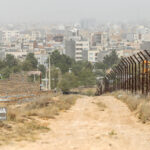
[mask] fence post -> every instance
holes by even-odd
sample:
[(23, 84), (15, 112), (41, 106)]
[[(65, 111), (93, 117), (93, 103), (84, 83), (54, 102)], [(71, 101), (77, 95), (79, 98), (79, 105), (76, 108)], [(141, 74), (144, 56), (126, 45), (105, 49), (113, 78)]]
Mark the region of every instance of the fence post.
[(129, 60), (131, 64), (132, 68), (132, 94), (134, 90), (134, 66), (132, 65), (134, 65), (131, 58), (129, 56)]
[(145, 67), (144, 69), (145, 64), (144, 66), (144, 60), (141, 56), (141, 53), (137, 53), (137, 54), (142, 61), (142, 94), (146, 93), (145, 92), (144, 88), (145, 90), (144, 85), (145, 87), (145, 78), (144, 75), (145, 77), (144, 73)]
[(148, 58), (141, 52), (140, 52), (143, 57), (144, 57), (145, 61), (144, 62), (144, 66), (146, 63), (146, 69), (144, 69), (144, 73), (146, 76), (146, 95), (148, 95), (149, 86), (148, 77)]
[(122, 72), (120, 68), (119, 67), (118, 65), (116, 68), (119, 74), (118, 83), (118, 88), (120, 91), (121, 87), (121, 74)]
[(130, 79), (131, 75), (130, 77), (131, 73), (131, 64), (128, 57), (127, 59), (126, 57), (126, 60), (128, 64), (128, 79), (129, 77), (128, 82), (128, 90), (131, 90), (131, 77)]
[[(148, 69), (149, 81), (148, 85), (149, 84), (150, 86), (150, 73), (149, 68)], [(144, 50), (145, 52), (149, 57), (150, 59), (150, 53), (146, 50)], [(149, 62), (148, 63), (148, 67), (149, 67)], [(150, 87), (149, 85), (149, 89), (150, 91)]]
[(140, 92), (141, 86), (140, 87), (141, 82), (141, 76), (140, 78), (141, 74), (141, 64), (138, 58), (134, 55), (133, 55), (136, 60), (138, 63), (138, 89)]
[(135, 74), (134, 79), (134, 83), (135, 89), (134, 87), (135, 90), (135, 94), (137, 90), (137, 77), (136, 79), (137, 75), (137, 68), (136, 64), (137, 66), (136, 62), (132, 56), (130, 57), (135, 66), (134, 70), (135, 70), (134, 76)]
[(119, 64), (118, 66), (121, 72), (121, 89), (123, 89), (123, 69)]
[(126, 59), (122, 59), (122, 62), (125, 67), (125, 88), (127, 91), (128, 87), (128, 63), (124, 60)]

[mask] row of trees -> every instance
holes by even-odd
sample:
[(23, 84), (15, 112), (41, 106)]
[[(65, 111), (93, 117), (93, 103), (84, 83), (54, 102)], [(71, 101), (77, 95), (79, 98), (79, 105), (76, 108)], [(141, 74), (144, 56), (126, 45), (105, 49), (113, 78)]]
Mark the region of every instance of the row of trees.
[[(54, 51), (51, 55), (51, 79), (52, 87), (53, 89), (57, 87), (61, 88), (64, 91), (68, 91), (72, 88), (74, 88), (80, 86), (91, 86), (95, 84), (96, 82), (95, 74), (91, 71), (93, 71), (93, 67), (91, 63), (87, 62), (76, 62), (72, 59), (69, 57), (65, 55), (61, 55), (58, 51)], [(3, 79), (8, 78), (9, 78), (10, 74), (13, 73), (18, 73), (22, 71), (29, 71), (38, 70), (42, 72), (42, 77), (44, 78), (46, 73), (46, 69), (45, 66), (41, 65), (38, 65), (38, 61), (37, 60), (32, 53), (29, 53), (24, 61), (22, 62), (17, 59), (12, 55), (7, 55), (5, 59), (0, 61), (0, 73)], [(68, 71), (71, 70), (71, 72)], [(48, 64), (48, 59), (47, 62)]]
[(105, 76), (107, 70), (108, 70), (119, 63), (120, 60), (115, 50), (113, 50), (110, 54), (105, 56), (102, 62), (97, 62), (95, 65), (95, 66), (96, 71), (97, 69), (96, 74), (101, 76)]
[[(52, 87), (53, 89), (58, 87), (67, 93), (70, 89), (75, 88), (81, 86), (87, 87), (92, 86), (96, 84), (96, 76), (104, 76), (107, 69), (111, 68), (111, 67), (119, 62), (119, 59), (115, 51), (113, 51), (108, 55), (104, 58), (103, 62), (99, 62), (94, 65), (89, 62), (85, 61), (76, 62), (72, 59), (64, 54), (62, 56), (58, 51), (54, 51), (51, 55), (51, 79)], [(44, 65), (38, 65), (38, 61), (37, 60), (32, 53), (29, 53), (26, 58), (22, 63), (18, 60), (12, 55), (7, 55), (5, 59), (4, 60), (0, 60), (0, 73), (3, 78), (7, 78), (9, 77), (11, 73), (17, 73), (23, 71), (29, 71), (38, 70), (42, 72), (42, 77), (44, 78), (46, 73), (46, 69)], [(48, 59), (47, 62), (48, 64)]]
[[(77, 86), (82, 86), (86, 87), (95, 85), (96, 83), (96, 77), (103, 76), (105, 76), (106, 71), (111, 68), (119, 62), (120, 60), (115, 50), (113, 50), (110, 54), (105, 56), (102, 62), (99, 62), (93, 65), (90, 62), (84, 61), (75, 62), (74, 60), (69, 57), (65, 55), (59, 55), (61, 54), (57, 51), (54, 51), (51, 56), (51, 64), (55, 67), (60, 68), (62, 74), (62, 78), (60, 83), (56, 84), (55, 83), (55, 87), (57, 85), (64, 91), (68, 91), (72, 88), (79, 87)], [(70, 73), (68, 73), (68, 72), (70, 68), (72, 72)], [(53, 81), (52, 82), (53, 84)]]
[[(68, 92), (70, 89), (75, 88), (80, 86), (89, 87), (87, 86), (92, 86), (96, 84), (96, 77), (94, 73), (93, 72), (93, 65), (90, 63), (86, 61), (75, 62), (74, 60), (69, 57), (65, 55), (61, 55), (58, 51), (54, 51), (51, 55), (51, 63), (54, 68), (58, 68), (60, 69), (61, 73), (61, 79), (59, 82), (57, 79), (57, 84), (56, 84), (55, 80), (52, 76), (52, 87), (54, 88), (53, 84), (54, 85), (57, 86), (65, 92)], [(57, 75), (55, 74), (57, 76), (59, 76), (57, 72)], [(54, 72), (52, 71), (53, 73), (50, 74), (54, 74)], [(58, 69), (56, 70), (59, 71)], [(70, 69), (70, 73), (69, 71)], [(54, 83), (55, 81), (55, 85)]]
[(44, 74), (45, 68), (43, 65), (39, 65), (38, 67), (38, 62), (36, 58), (35, 59), (34, 54), (30, 53), (29, 53), (24, 61), (22, 62), (17, 59), (12, 55), (8, 54), (4, 60), (0, 60), (0, 72), (1, 76), (3, 79), (8, 78), (9, 78), (10, 74), (13, 73), (17, 73), (23, 71), (28, 71), (37, 70), (37, 69), (43, 72)]

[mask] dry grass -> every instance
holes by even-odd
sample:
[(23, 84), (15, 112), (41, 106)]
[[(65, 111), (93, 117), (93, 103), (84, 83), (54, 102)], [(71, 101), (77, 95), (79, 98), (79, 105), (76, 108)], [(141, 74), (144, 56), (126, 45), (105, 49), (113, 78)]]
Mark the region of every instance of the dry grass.
[(40, 91), (39, 86), (40, 88), (40, 84), (39, 82), (33, 83), (28, 82), (27, 79), (27, 75), (23, 73), (18, 73), (20, 74), (12, 74), (10, 78), (5, 80), (0, 80), (0, 96), (4, 96), (17, 95), (26, 95), (35, 94), (39, 92)]
[(96, 104), (100, 110), (100, 111), (104, 111), (106, 109), (106, 105), (105, 104), (101, 102), (97, 102)]
[(64, 111), (70, 109), (71, 106), (75, 104), (75, 102), (78, 97), (79, 96), (73, 95), (61, 95), (54, 99), (52, 97), (48, 96), (43, 96), (41, 97), (37, 100), (26, 105), (25, 107), (28, 111), (27, 112), (27, 116), (39, 116), (41, 118), (54, 118), (57, 114), (58, 116), (60, 111)]
[(116, 136), (117, 134), (113, 129), (112, 131), (107, 134), (112, 137), (112, 136)]
[(74, 89), (75, 92), (77, 92), (82, 95), (93, 96), (95, 96), (96, 91), (96, 87), (92, 87), (94, 88), (82, 88)]
[(65, 111), (69, 109), (75, 103), (78, 96), (74, 95), (65, 95), (67, 96), (62, 95), (58, 95), (46, 93), (45, 93), (40, 96), (37, 97), (34, 101), (22, 104), (17, 104), (13, 105), (11, 104), (7, 105), (3, 104), (3, 106), (6, 106), (8, 111), (7, 120), (7, 121), (0, 122), (0, 130), (1, 134), (0, 135), (0, 145), (9, 143), (13, 141), (18, 141), (27, 140), (34, 141), (38, 138), (38, 134), (42, 132), (46, 132), (51, 129), (49, 127), (49, 123), (48, 119), (52, 119), (62, 111)]
[(111, 94), (116, 97), (116, 98), (121, 100), (122, 101), (126, 103), (130, 110), (135, 112), (137, 114), (139, 119), (144, 123), (148, 122), (149, 120), (150, 122), (150, 97), (146, 97), (146, 98), (142, 96), (139, 94), (133, 95), (133, 94), (129, 92), (117, 91), (119, 92), (115, 92)]

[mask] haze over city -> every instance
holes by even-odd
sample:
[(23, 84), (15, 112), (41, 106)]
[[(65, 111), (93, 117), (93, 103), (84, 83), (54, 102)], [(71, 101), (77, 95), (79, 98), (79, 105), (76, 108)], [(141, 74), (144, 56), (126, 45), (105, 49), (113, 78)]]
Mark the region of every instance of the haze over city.
[(93, 18), (100, 22), (109, 21), (107, 22), (116, 21), (139, 21), (145, 19), (149, 19), (150, 9), (149, 10), (150, 1), (148, 0), (1, 0), (0, 3), (0, 11), (1, 9), (0, 18), (0, 22), (10, 22), (38, 22), (42, 21), (47, 22), (69, 22), (78, 21), (83, 18)]

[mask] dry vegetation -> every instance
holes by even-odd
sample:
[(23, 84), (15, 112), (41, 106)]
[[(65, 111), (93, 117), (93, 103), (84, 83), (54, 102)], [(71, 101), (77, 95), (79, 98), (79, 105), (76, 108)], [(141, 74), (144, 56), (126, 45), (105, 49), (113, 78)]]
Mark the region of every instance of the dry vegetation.
[(71, 90), (73, 91), (71, 92), (76, 92), (82, 95), (93, 96), (95, 96), (96, 91), (96, 87), (86, 88), (82, 87), (80, 87), (76, 89)]
[(21, 74), (15, 74), (11, 75), (9, 79), (4, 80), (0, 80), (0, 96), (19, 95), (17, 94), (21, 95), (28, 94), (26, 95), (30, 94), (33, 94), (39, 92), (40, 88), (40, 83), (38, 82), (34, 83), (28, 82), (28, 80), (27, 75), (26, 75), (22, 73), (23, 74), (19, 73)]
[(98, 107), (100, 111), (104, 111), (106, 109), (106, 105), (105, 104), (101, 102), (97, 102), (96, 104)]
[(44, 93), (39, 96), (34, 100), (30, 102), (22, 104), (1, 104), (1, 106), (3, 106), (7, 107), (8, 113), (7, 121), (0, 122), (0, 133), (1, 131), (0, 138), (0, 144), (6, 144), (15, 141), (28, 140), (35, 141), (38, 137), (38, 133), (42, 132), (46, 132), (51, 129), (49, 129), (49, 124), (48, 119), (52, 119), (62, 111), (65, 111), (69, 109), (75, 103), (78, 96), (70, 95), (58, 95), (50, 93)]
[(133, 95), (133, 94), (129, 92), (117, 91), (119, 92), (115, 92), (111, 94), (116, 97), (116, 98), (121, 100), (127, 104), (130, 110), (135, 112), (135, 113), (142, 122), (145, 123), (149, 121), (150, 121), (150, 97), (146, 97), (146, 98), (142, 96), (139, 94)]

